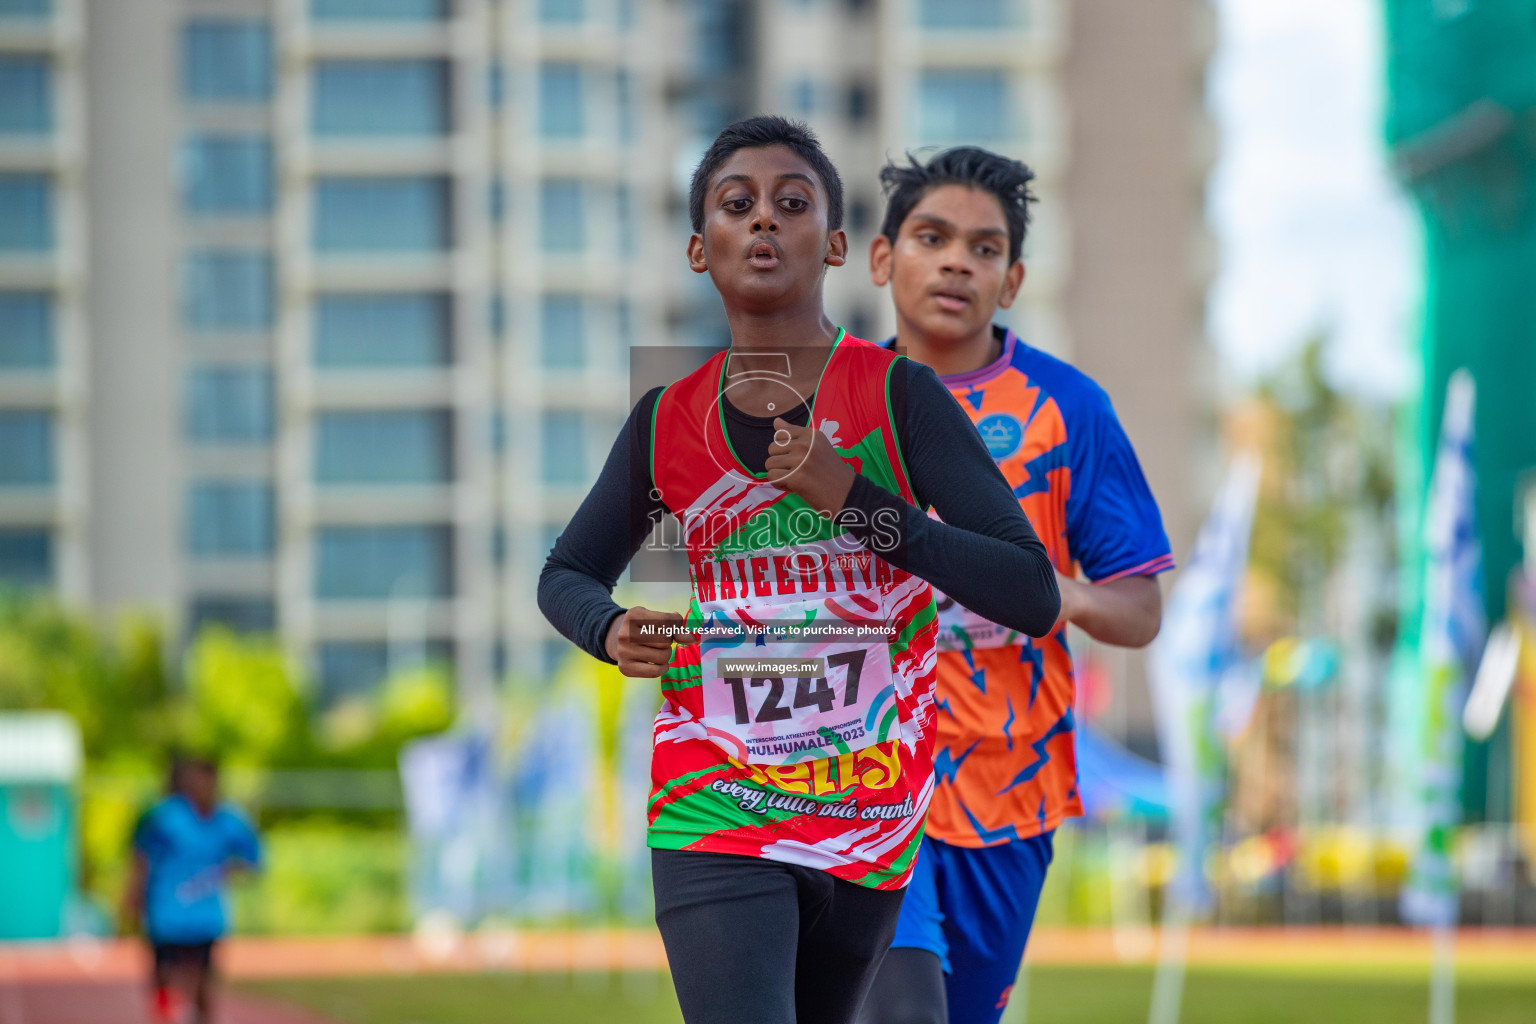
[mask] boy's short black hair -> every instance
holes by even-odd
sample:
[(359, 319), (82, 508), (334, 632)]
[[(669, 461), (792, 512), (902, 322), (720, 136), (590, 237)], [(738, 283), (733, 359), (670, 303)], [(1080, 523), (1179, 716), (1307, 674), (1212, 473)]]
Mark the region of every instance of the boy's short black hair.
[(894, 244), (901, 226), (913, 209), (930, 190), (943, 185), (955, 184), (990, 192), (1000, 203), (1009, 229), (1009, 264), (1020, 258), (1030, 219), (1028, 204), (1037, 200), (1028, 187), (1036, 175), (1026, 164), (979, 147), (963, 146), (944, 150), (922, 164), (909, 152), (905, 166), (891, 161), (879, 172), (887, 203), (881, 233)]
[(758, 115), (731, 124), (719, 133), (700, 161), (691, 179), (689, 197), (689, 212), (693, 232), (701, 233), (703, 229), (705, 199), (715, 172), (738, 150), (779, 145), (789, 148), (809, 164), (820, 180), (827, 197), (827, 228), (829, 232), (841, 229), (844, 215), (843, 183), (836, 169), (821, 147), (819, 140), (807, 125), (775, 115)]

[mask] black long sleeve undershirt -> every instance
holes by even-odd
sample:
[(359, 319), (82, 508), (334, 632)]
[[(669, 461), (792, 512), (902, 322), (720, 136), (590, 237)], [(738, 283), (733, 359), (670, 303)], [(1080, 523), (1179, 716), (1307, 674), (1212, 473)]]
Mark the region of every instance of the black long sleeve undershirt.
[[(891, 413), (918, 508), (860, 475), (855, 480), (843, 508), (858, 511), (845, 528), (887, 561), (926, 580), (973, 612), (1034, 637), (1047, 634), (1058, 616), (1060, 599), (1050, 559), (972, 424), (931, 368), (908, 359), (891, 379)], [(619, 577), (667, 509), (653, 495), (649, 456), (652, 413), (660, 387), (643, 395), (624, 425), (597, 480), (549, 555), (539, 580), (538, 605), (555, 628), (593, 656), (611, 663), (604, 644), (612, 620), (624, 611), (610, 596)], [(747, 415), (725, 402), (730, 443), (749, 469), (762, 472), (773, 435), (772, 418)], [(898, 522), (899, 541), (893, 549), (878, 548), (872, 524)], [(806, 425), (810, 410), (805, 404), (783, 415), (791, 423)], [(944, 521), (935, 521), (922, 510), (931, 505)]]

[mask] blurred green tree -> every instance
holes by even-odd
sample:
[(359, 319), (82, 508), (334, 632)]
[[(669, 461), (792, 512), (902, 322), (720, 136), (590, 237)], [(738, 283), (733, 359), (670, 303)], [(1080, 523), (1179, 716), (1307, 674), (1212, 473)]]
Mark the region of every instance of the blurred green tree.
[(323, 714), (317, 726), (318, 755), (329, 767), (394, 769), (401, 747), (414, 738), (444, 731), (452, 725), (456, 716), (452, 675), (441, 663), (427, 663), (390, 676), (376, 693), (349, 698)]
[[(1251, 611), (1246, 624), (1249, 642), (1260, 648), (1286, 634), (1313, 636), (1337, 631), (1328, 610), (1329, 585), (1342, 568), (1351, 532), (1365, 531), (1379, 537), (1391, 537), (1394, 493), (1392, 420), (1390, 409), (1341, 392), (1326, 378), (1324, 339), (1314, 336), (1295, 357), (1266, 377), (1232, 415), (1242, 422), (1229, 431), (1262, 452), (1264, 472), (1251, 542), (1250, 575), (1265, 606)], [(1386, 592), (1371, 624), (1372, 642), (1383, 650), (1391, 646), (1396, 612)]]
[(78, 722), (88, 763), (126, 755), (133, 758), (156, 756), (169, 740), (164, 712), (171, 685), (163, 657), (163, 634), (152, 619), (137, 615), (124, 616), (110, 636), (90, 619), (44, 596), (10, 592), (0, 593), (0, 710), (58, 709), (68, 712)]
[(295, 767), (313, 759), (306, 705), (288, 658), (271, 638), (240, 636), (221, 626), (210, 626), (198, 634), (185, 656), (185, 690), (177, 702), (175, 739), (180, 747), (211, 755), (231, 766), (245, 768)]

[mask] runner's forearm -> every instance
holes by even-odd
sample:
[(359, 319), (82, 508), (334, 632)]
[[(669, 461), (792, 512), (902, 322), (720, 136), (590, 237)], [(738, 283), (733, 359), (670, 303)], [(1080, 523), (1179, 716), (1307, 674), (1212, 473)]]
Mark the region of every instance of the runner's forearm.
[(851, 532), (887, 561), (926, 580), (970, 610), (998, 623), (1036, 637), (1048, 634), (1059, 614), (1060, 598), (1050, 558), (968, 418), (930, 369), (910, 363), (903, 448), (912, 491), (922, 500), (930, 501), (944, 521), (940, 522), (861, 475), (856, 481), (843, 508), (856, 510), (842, 521)]
[(1161, 619), (1161, 594), (1156, 577), (1132, 576), (1096, 584), (1067, 579), (1059, 580), (1063, 603), (1063, 616), (1098, 641), (1117, 646), (1136, 648), (1149, 644), (1159, 631)]
[[(978, 531), (936, 520), (862, 476), (856, 479), (844, 509), (856, 509), (856, 515), (843, 520), (850, 531), (885, 560), (930, 582), (959, 603), (993, 621), (1033, 636), (1046, 636), (1057, 619), (1060, 600), (1048, 555), (1021, 512), (1017, 513), (1028, 536), (1006, 517), (983, 523)], [(851, 525), (860, 520), (876, 524), (868, 531)], [(884, 537), (899, 537), (894, 544), (886, 544)]]

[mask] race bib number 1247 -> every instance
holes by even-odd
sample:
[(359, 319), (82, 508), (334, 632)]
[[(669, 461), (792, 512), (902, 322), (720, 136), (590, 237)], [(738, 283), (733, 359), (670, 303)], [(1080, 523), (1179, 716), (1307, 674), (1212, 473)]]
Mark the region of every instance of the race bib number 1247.
[(777, 765), (835, 756), (886, 740), (895, 731), (894, 696), (889, 648), (886, 643), (775, 643), (746, 634), (745, 643), (717, 644), (705, 639), (700, 646), (705, 729), (713, 743), (738, 760), (748, 763)]

